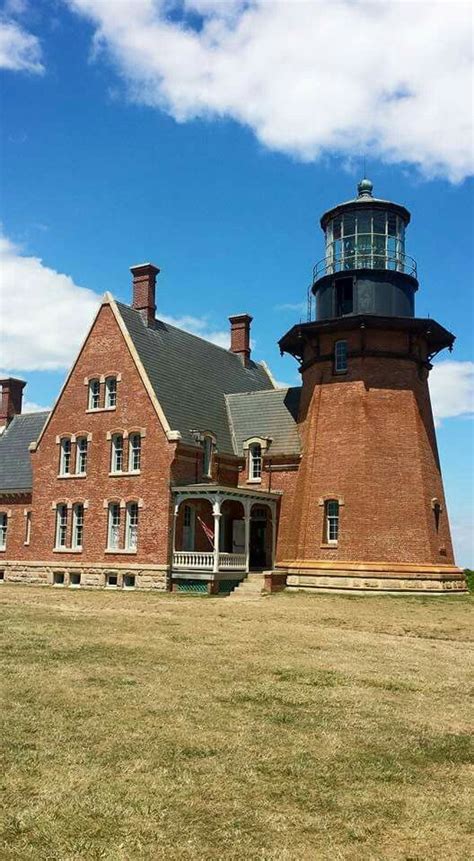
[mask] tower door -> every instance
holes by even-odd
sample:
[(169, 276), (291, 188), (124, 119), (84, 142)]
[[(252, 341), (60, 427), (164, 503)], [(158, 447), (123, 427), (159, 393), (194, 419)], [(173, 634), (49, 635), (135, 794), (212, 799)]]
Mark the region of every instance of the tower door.
[(335, 302), (336, 306), (335, 311), (335, 316), (339, 317), (353, 313), (353, 280), (352, 276), (347, 278), (340, 278), (336, 280), (335, 287)]
[(251, 568), (265, 568), (267, 563), (266, 556), (266, 534), (267, 524), (265, 520), (252, 520), (250, 524), (250, 547), (249, 562)]

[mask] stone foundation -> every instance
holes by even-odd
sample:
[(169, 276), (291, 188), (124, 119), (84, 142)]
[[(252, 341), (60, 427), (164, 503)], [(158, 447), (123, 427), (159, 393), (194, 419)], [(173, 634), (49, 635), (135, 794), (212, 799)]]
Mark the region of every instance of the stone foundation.
[(3, 582), (46, 586), (78, 588), (90, 588), (133, 589), (167, 591), (169, 587), (169, 571), (167, 566), (139, 565), (113, 565), (69, 563), (64, 564), (54, 563), (9, 561), (0, 567), (4, 573)]
[(389, 593), (438, 594), (466, 593), (467, 587), (464, 571), (456, 566), (435, 566), (395, 563), (337, 562), (326, 560), (299, 560), (292, 562), (282, 562), (277, 565), (277, 570), (286, 572), (287, 578), (287, 589), (292, 590)]

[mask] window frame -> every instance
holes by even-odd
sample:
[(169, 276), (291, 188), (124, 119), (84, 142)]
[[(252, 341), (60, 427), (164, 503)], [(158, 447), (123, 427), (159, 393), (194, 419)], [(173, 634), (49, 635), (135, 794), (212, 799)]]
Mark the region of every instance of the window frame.
[[(75, 550), (83, 550), (84, 525), (84, 515), (85, 507), (82, 502), (77, 502), (73, 504), (72, 513), (72, 531), (71, 548)], [(78, 534), (80, 538), (78, 541)]]
[[(76, 464), (75, 462), (76, 475), (87, 475), (88, 446), (88, 440), (87, 436), (81, 435), (76, 438)], [(85, 461), (84, 462), (84, 469), (81, 468), (81, 460)]]
[[(107, 518), (107, 550), (112, 551), (120, 550), (121, 540), (121, 526), (122, 522), (121, 513), (121, 507), (119, 502), (113, 501), (108, 503)], [(114, 528), (116, 531), (116, 545), (112, 543), (112, 537)]]
[(32, 510), (25, 510), (25, 530), (24, 545), (27, 546), (30, 544), (31, 539), (32, 517)]
[(125, 540), (124, 549), (131, 551), (136, 551), (138, 546), (139, 509), (138, 501), (133, 500), (127, 502), (126, 506), (125, 529)]
[[(68, 527), (68, 508), (67, 503), (57, 503), (56, 506), (55, 540), (55, 550), (62, 550), (67, 549)], [(62, 543), (62, 537), (64, 540)]]
[(105, 378), (105, 399), (104, 403), (105, 409), (115, 409), (117, 405), (117, 377), (114, 375), (110, 375)]
[(260, 483), (262, 479), (263, 461), (263, 449), (261, 443), (257, 441), (251, 442), (248, 447), (248, 473), (249, 481), (257, 483)]
[[(111, 435), (111, 474), (120, 474), (124, 472), (124, 442), (125, 438), (123, 433), (118, 432)], [(117, 468), (117, 461), (120, 460), (120, 468)], [(118, 446), (116, 442), (121, 441), (121, 446)], [(118, 453), (120, 453), (120, 458), (118, 458)]]
[[(348, 372), (348, 343), (346, 339), (341, 339), (334, 342), (334, 374), (343, 374)], [(341, 347), (343, 347), (342, 356), (342, 360), (341, 357)]]
[[(128, 442), (128, 471), (137, 474), (141, 472), (141, 434), (138, 432), (133, 432), (129, 435)], [(134, 466), (135, 457), (138, 461), (138, 465)], [(138, 440), (138, 445), (134, 443)]]
[(72, 460), (72, 440), (70, 436), (64, 436), (60, 438), (60, 451), (59, 474), (61, 476), (69, 476), (73, 473), (71, 472)]
[(340, 531), (339, 527), (340, 515), (340, 503), (338, 499), (332, 498), (324, 500), (324, 540), (327, 545), (336, 546), (338, 545)]
[(214, 441), (213, 437), (209, 434), (203, 434), (202, 445), (203, 455), (202, 472), (204, 478), (212, 478), (213, 457)]
[(100, 378), (93, 378), (88, 381), (88, 409), (93, 411), (100, 410), (101, 391), (101, 387)]
[(3, 511), (0, 514), (0, 550), (6, 550), (7, 544), (8, 522), (8, 513)]

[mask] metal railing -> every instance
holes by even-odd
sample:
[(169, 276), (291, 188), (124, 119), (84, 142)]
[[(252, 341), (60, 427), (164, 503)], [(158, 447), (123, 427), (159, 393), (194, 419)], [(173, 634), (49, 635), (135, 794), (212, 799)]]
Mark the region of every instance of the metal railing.
[(354, 251), (354, 253), (347, 253), (333, 257), (326, 257), (318, 262), (313, 268), (313, 283), (324, 276), (344, 271), (351, 271), (357, 269), (371, 269), (397, 271), (417, 278), (417, 265), (415, 260), (407, 254), (392, 255), (387, 253), (380, 254), (364, 251)]

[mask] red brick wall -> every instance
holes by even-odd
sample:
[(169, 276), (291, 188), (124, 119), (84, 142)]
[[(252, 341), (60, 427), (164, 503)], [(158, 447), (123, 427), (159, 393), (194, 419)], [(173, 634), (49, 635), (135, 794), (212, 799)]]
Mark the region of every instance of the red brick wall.
[[(332, 361), (315, 362), (304, 370), (300, 422), (304, 453), (291, 500), (285, 496), (284, 509), (292, 515), (281, 520), (278, 559), (318, 559), (411, 562), (421, 564), (452, 564), (453, 557), (427, 384), (427, 371), (408, 359), (364, 356), (349, 358), (349, 372), (340, 376), (333, 375)], [(339, 498), (343, 503), (340, 509), (340, 534), (337, 549), (323, 547), (324, 507), (318, 503), (325, 498)], [(366, 349), (407, 350), (407, 334), (371, 331), (365, 334)], [(340, 332), (333, 338), (321, 339), (320, 354), (330, 352), (335, 338), (348, 337), (349, 349), (361, 349), (361, 334)], [(443, 508), (437, 533), (431, 502), (436, 496)], [(310, 344), (304, 357), (307, 362), (315, 350)], [(426, 345), (420, 341), (421, 356), (426, 356)]]
[[(59, 563), (63, 558), (78, 562), (119, 563), (148, 563), (167, 564), (168, 558), (170, 515), (169, 480), (176, 444), (168, 441), (110, 308), (107, 304), (101, 310), (36, 452), (32, 457), (34, 477), (33, 484), (33, 515), (32, 540), (22, 558)], [(144, 500), (139, 513), (138, 549), (136, 554), (106, 554), (107, 510), (103, 504), (104, 499)], [(84, 540), (82, 553), (53, 553), (55, 533), (55, 513), (52, 509), (53, 502), (64, 500), (77, 501), (89, 500), (84, 517)], [(144, 427), (147, 435), (142, 439), (141, 474), (135, 476), (109, 477), (111, 442), (105, 438), (108, 432), (118, 429), (130, 430)], [(56, 438), (69, 433), (91, 433), (86, 478), (58, 478), (59, 450)], [(117, 405), (114, 411), (86, 412), (88, 388), (83, 379), (110, 374), (121, 374), (121, 381), (117, 383)]]
[(0, 551), (0, 570), (4, 561), (8, 559), (18, 559), (23, 558), (27, 548), (24, 543), (26, 535), (26, 522), (25, 511), (31, 510), (31, 494), (26, 494), (19, 498), (14, 498), (6, 496), (0, 498), (0, 513), (7, 513), (7, 526), (6, 547), (5, 551)]

